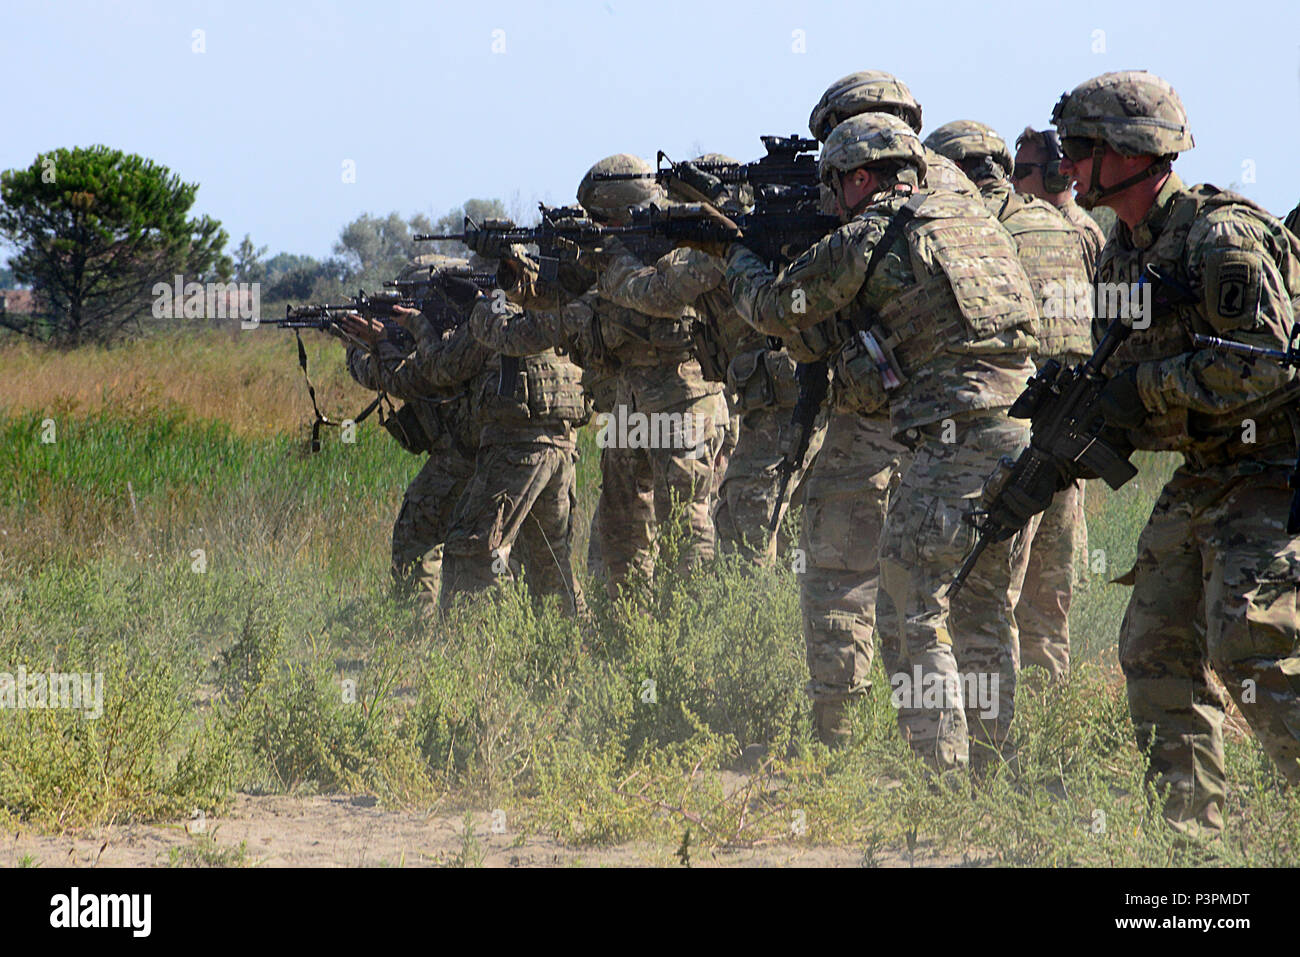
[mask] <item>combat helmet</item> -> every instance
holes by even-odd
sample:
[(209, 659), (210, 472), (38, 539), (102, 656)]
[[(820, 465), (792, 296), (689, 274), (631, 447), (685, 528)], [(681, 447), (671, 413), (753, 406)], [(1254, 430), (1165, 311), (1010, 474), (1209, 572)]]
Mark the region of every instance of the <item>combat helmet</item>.
[(644, 178), (611, 180), (593, 180), (597, 174), (652, 174), (656, 171), (647, 161), (629, 154), (615, 154), (599, 161), (591, 167), (583, 177), (577, 189), (577, 200), (588, 213), (597, 219), (620, 220), (625, 218), (628, 207), (643, 207), (653, 202), (661, 202), (667, 196), (664, 190), (650, 175)]
[(899, 116), (917, 133), (922, 128), (922, 109), (905, 83), (887, 72), (871, 70), (852, 73), (835, 82), (825, 91), (810, 115), (809, 130), (814, 137), (825, 142), (838, 124), (851, 117), (866, 113), (885, 113)]
[(823, 183), (838, 194), (839, 182), (834, 172), (846, 173), (867, 165), (890, 162), (906, 165), (914, 171), (912, 176), (898, 179), (911, 179), (913, 186), (924, 180), (927, 167), (924, 147), (914, 130), (904, 121), (888, 113), (863, 113), (842, 121), (833, 130), (823, 146), (819, 160), (819, 175)]
[[(1093, 155), (1092, 182), (1087, 193), (1079, 197), (1079, 204), (1089, 209), (1104, 198), (1128, 188), (1143, 179), (1168, 172), (1173, 156), (1195, 146), (1187, 115), (1178, 93), (1166, 81), (1146, 71), (1117, 71), (1103, 74), (1086, 81), (1061, 97), (1053, 109), (1052, 122), (1057, 129), (1067, 155), (1090, 142)], [(1142, 172), (1119, 183), (1102, 189), (1097, 182), (1104, 144), (1125, 156), (1155, 156), (1161, 159)]]
[(994, 178), (1004, 178), (1009, 175), (1013, 167), (1013, 161), (1006, 143), (991, 127), (975, 121), (957, 120), (943, 125), (929, 134), (924, 141), (924, 146), (956, 163), (975, 180)]

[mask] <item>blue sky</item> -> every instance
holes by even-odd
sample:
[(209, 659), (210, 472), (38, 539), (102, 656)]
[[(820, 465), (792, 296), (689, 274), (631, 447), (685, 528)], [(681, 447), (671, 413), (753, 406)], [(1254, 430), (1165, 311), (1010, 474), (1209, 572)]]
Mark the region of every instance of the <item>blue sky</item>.
[[(1011, 140), (1025, 124), (1045, 125), (1059, 93), (1107, 69), (1146, 68), (1167, 78), (1184, 97), (1198, 146), (1176, 165), (1183, 178), (1237, 188), (1281, 216), (1300, 200), (1300, 6), (1295, 0), (1212, 2), (874, 2), (744, 3), (608, 0), (542, 3), (288, 2), (6, 2), (0, 32), (0, 79), (6, 92), (0, 168), (29, 165), (39, 151), (98, 142), (153, 158), (200, 185), (197, 208), (221, 220), (235, 243), (246, 232), (271, 250), (326, 255), (344, 224), (363, 212), (442, 213), (472, 196), (569, 203), (583, 170), (612, 151), (685, 156), (701, 148), (751, 159), (760, 153), (759, 134), (805, 132), (809, 109), (829, 83), (854, 69), (883, 68), (904, 78), (924, 107), (926, 130), (959, 117), (987, 121)], [(355, 183), (342, 181), (345, 160), (355, 162)], [(200, 29), (205, 52), (193, 52)]]

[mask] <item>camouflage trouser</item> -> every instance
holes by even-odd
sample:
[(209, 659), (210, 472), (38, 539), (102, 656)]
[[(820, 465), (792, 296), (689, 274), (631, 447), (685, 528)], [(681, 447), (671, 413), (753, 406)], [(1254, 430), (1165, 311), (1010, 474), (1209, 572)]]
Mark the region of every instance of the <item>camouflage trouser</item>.
[(1164, 814), (1180, 831), (1220, 830), (1225, 781), (1222, 733), (1224, 702), (1210, 681), (1209, 668), (1215, 669), (1266, 750), (1292, 784), (1300, 784), (1300, 626), (1295, 599), (1300, 578), (1300, 539), (1286, 535), (1283, 527), (1290, 503), (1286, 469), (1277, 465), (1255, 475), (1235, 475), (1231, 467), (1196, 471), (1185, 465), (1175, 472), (1161, 494), (1139, 539), (1133, 591), (1121, 628), (1119, 656), (1126, 679), (1130, 712), (1139, 746), (1151, 752), (1148, 779), (1169, 790)]
[[(669, 523), (674, 500), (686, 511), (685, 537), (679, 553), (679, 571), (684, 571), (715, 556), (715, 534), (710, 512), (714, 458), (720, 434), (713, 426), (716, 396), (712, 395), (675, 405), (659, 414), (677, 416), (680, 423), (689, 415), (697, 425), (690, 437), (677, 430), (663, 448), (625, 447), (615, 443), (602, 450), (602, 492), (597, 506), (600, 535), (600, 550), (611, 598), (628, 582), (641, 587), (653, 580), (656, 532)], [(688, 437), (701, 440), (695, 448), (684, 440)]]
[[(1013, 716), (1018, 654), (1012, 598), (1023, 580), (1028, 549), (1019, 546), (1019, 539), (1032, 537), (1032, 528), (1013, 539), (989, 545), (951, 605), (945, 592), (977, 536), (961, 517), (974, 505), (1000, 454), (1016, 455), (1028, 441), (1028, 428), (995, 411), (957, 418), (955, 436), (938, 423), (917, 430), (917, 452), (892, 498), (881, 545), (881, 581), (902, 616), (901, 667), (890, 674), (900, 730), (915, 752), (937, 770), (963, 766), (971, 757), (970, 741), (1000, 750), (1006, 745)], [(974, 757), (982, 762), (994, 754), (981, 746)]]
[(392, 533), (391, 572), (395, 593), (401, 597), (415, 597), (421, 604), (431, 607), (436, 604), (439, 592), (444, 543), (449, 529), (454, 508), (473, 471), (472, 463), (457, 453), (440, 451), (428, 459), (407, 488)]
[[(785, 449), (795, 445), (794, 429), (791, 424), (792, 408), (770, 406), (752, 410), (744, 415), (739, 437), (722, 480), (714, 516), (719, 548), (724, 552), (741, 554), (763, 564), (773, 561), (777, 551), (777, 538), (769, 533), (772, 512), (776, 505), (780, 482), (779, 469)], [(807, 469), (801, 468), (791, 476), (782, 508), (782, 517), (788, 509)], [(825, 434), (825, 426), (818, 426), (812, 434), (805, 463), (813, 462)]]
[(510, 577), (509, 560), (513, 546), (519, 542), (519, 557), (530, 591), (537, 596), (557, 595), (561, 609), (572, 615), (585, 609), (582, 592), (572, 573), (570, 552), (572, 515), (574, 508), (576, 451), (546, 444), (487, 444), (479, 449), (474, 475), (457, 504), (445, 545), (446, 564), (441, 599), (445, 608), (461, 593), (486, 591), (499, 579)]
[[(606, 575), (604, 564), (602, 544), (602, 533), (600, 529), (599, 519), (601, 510), (602, 488), (590, 521), (586, 566), (589, 579), (591, 583), (597, 583), (605, 581)], [(605, 450), (601, 450), (602, 473), (604, 460)]]
[(867, 417), (857, 413), (831, 412), (820, 450), (807, 475), (801, 548), (807, 566), (801, 569), (797, 552), (795, 568), (800, 573), (800, 599), (810, 680), (806, 690), (816, 706), (837, 702), (866, 693), (870, 686), (869, 674), (873, 653), (873, 634), (879, 629), (898, 630), (891, 602), (879, 600), (879, 544), (886, 514), (907, 450), (891, 439), (888, 419)]
[(1021, 666), (1037, 665), (1047, 670), (1052, 677), (1061, 677), (1069, 670), (1069, 617), (1078, 556), (1086, 556), (1087, 534), (1084, 510), (1084, 482), (1077, 481), (1055, 496), (1050, 506), (1042, 514), (1032, 542), (1023, 588), (1015, 609), (1016, 623), (1019, 629)]

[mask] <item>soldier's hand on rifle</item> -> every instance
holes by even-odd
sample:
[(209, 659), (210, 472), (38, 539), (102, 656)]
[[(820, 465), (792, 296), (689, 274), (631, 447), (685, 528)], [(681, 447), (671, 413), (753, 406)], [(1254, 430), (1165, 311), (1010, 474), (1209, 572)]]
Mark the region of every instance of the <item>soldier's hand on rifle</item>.
[(478, 285), (469, 279), (453, 276), (449, 276), (443, 281), (442, 290), (446, 296), (453, 304), (462, 309), (469, 309), (482, 293)]
[(373, 347), (386, 336), (382, 320), (365, 318), (356, 313), (345, 313), (339, 317), (337, 321), (339, 329), (345, 334), (363, 342), (367, 345)]
[(503, 235), (504, 230), (514, 229), (515, 225), (510, 219), (487, 219), (480, 226), (467, 221), (464, 228), (465, 238), (464, 243), (474, 252), (489, 259), (499, 259), (508, 254), (510, 244)]
[(690, 162), (680, 162), (673, 167), (672, 176), (668, 184), (670, 196), (677, 194), (687, 202), (716, 203), (725, 191), (725, 186), (719, 178), (702, 170)]
[(743, 239), (743, 234), (737, 224), (715, 207), (706, 204), (699, 207), (700, 217), (706, 232), (728, 237), (724, 239), (698, 239), (693, 237), (680, 240), (677, 245), (697, 249), (709, 255), (721, 258), (725, 258), (732, 243)]
[(420, 314), (420, 310), (408, 307), (397, 305), (393, 305), (391, 308), (392, 315), (395, 322), (404, 329), (410, 330), (410, 323), (412, 319)]
[(1142, 401), (1137, 384), (1137, 376), (1138, 366), (1131, 366), (1113, 377), (1105, 384), (1098, 396), (1098, 408), (1108, 424), (1124, 429), (1135, 429), (1140, 427), (1148, 416), (1149, 412)]

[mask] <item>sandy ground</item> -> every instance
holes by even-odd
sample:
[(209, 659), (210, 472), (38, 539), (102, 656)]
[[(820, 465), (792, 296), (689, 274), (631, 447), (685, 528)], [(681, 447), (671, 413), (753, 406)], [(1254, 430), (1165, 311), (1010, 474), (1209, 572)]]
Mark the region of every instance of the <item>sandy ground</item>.
[[(111, 826), (58, 836), (8, 832), (0, 843), (0, 866), (37, 865), (44, 867), (132, 867), (230, 865), (265, 867), (415, 867), (455, 865), (466, 846), (463, 830), (464, 812), (431, 813), (385, 810), (369, 796), (252, 796), (239, 793), (228, 816), (174, 824)], [(681, 866), (673, 848), (645, 843), (612, 847), (570, 847), (547, 836), (513, 833), (503, 812), (494, 819), (490, 812), (474, 813), (474, 833), (485, 867)], [(792, 844), (724, 851), (692, 850), (691, 866), (722, 867), (749, 866), (803, 867), (862, 866), (864, 854), (855, 848)], [(959, 866), (961, 859), (931, 855), (918, 846), (914, 863), (918, 866)], [(914, 861), (902, 850), (877, 851), (875, 864), (906, 867)]]

